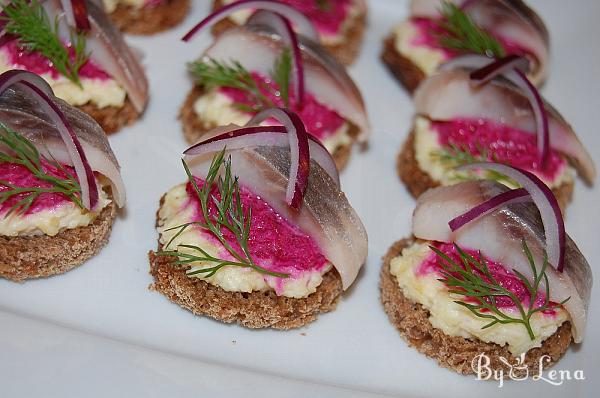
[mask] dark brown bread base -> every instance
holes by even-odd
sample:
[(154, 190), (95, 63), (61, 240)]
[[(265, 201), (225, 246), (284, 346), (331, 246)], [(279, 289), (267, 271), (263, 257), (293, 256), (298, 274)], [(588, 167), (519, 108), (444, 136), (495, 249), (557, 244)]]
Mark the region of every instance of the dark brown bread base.
[[(510, 369), (499, 360), (500, 356), (505, 358), (513, 365), (516, 360), (506, 348), (493, 343), (486, 343), (479, 340), (472, 340), (460, 337), (448, 336), (440, 330), (433, 327), (429, 321), (429, 313), (421, 304), (412, 302), (403, 294), (395, 276), (390, 273), (390, 263), (393, 258), (401, 254), (402, 249), (411, 245), (415, 240), (411, 238), (396, 242), (389, 250), (384, 259), (380, 281), (381, 301), (390, 321), (399, 331), (401, 335), (408, 344), (427, 356), (436, 360), (439, 365), (462, 374), (474, 374), (472, 363), (473, 359), (482, 353), (486, 354), (490, 359), (490, 368), (495, 369), (503, 369), (507, 375)], [(571, 326), (569, 322), (564, 322), (555, 333), (543, 342), (541, 347), (535, 348), (527, 352), (524, 363), (529, 368), (529, 375), (538, 374), (539, 363), (542, 356), (547, 355), (551, 359), (543, 361), (544, 368), (548, 367), (557, 362), (565, 353), (571, 342)], [(523, 376), (517, 371), (517, 375)]]
[[(410, 193), (416, 198), (429, 189), (441, 185), (432, 179), (429, 175), (420, 168), (416, 158), (414, 146), (415, 135), (414, 131), (411, 131), (400, 152), (397, 159), (397, 171), (401, 179), (405, 184)], [(573, 181), (563, 184), (552, 190), (563, 212), (564, 213), (572, 198), (574, 186)]]
[[(341, 43), (332, 45), (325, 46), (330, 53), (341, 63), (347, 66), (352, 64), (356, 59), (360, 51), (362, 45), (364, 32), (367, 21), (367, 17), (366, 13), (356, 18), (353, 23), (349, 26), (344, 39)], [(234, 22), (228, 19), (224, 19), (213, 26), (212, 31), (215, 36), (232, 27), (236, 26)], [(220, 8), (224, 3), (220, 0), (213, 0), (213, 10)]]
[(126, 99), (123, 107), (109, 107), (99, 108), (91, 103), (76, 107), (91, 116), (103, 129), (108, 134), (115, 133), (123, 127), (134, 123), (139, 118), (140, 114), (137, 112), (129, 98)]
[(342, 292), (341, 280), (336, 271), (331, 270), (324, 275), (322, 283), (314, 293), (305, 298), (300, 299), (278, 296), (272, 291), (244, 293), (240, 292), (228, 292), (203, 280), (187, 277), (185, 269), (174, 265), (171, 257), (159, 256), (152, 250), (149, 254), (150, 271), (155, 281), (150, 289), (160, 292), (173, 302), (197, 315), (207, 316), (226, 323), (236, 323), (249, 328), (270, 328), (286, 330), (303, 326), (315, 320), (319, 314), (334, 310)]
[(150, 35), (167, 30), (179, 24), (187, 15), (190, 9), (190, 0), (170, 0), (165, 3), (154, 7), (145, 7), (137, 8), (121, 4), (110, 14), (111, 19), (120, 30), (127, 33), (137, 35)]
[(0, 236), (0, 277), (20, 282), (28, 279), (45, 277), (64, 273), (76, 267), (95, 255), (105, 246), (108, 241), (114, 219), (116, 215), (116, 206), (111, 202), (89, 226), (67, 229), (52, 237), (46, 235), (23, 237), (10, 237)]
[(383, 50), (381, 56), (382, 61), (384, 62), (390, 71), (405, 88), (411, 95), (425, 78), (425, 73), (415, 64), (409, 59), (400, 54), (395, 47), (395, 38), (393, 34), (384, 39)]
[[(202, 95), (203, 90), (196, 85), (190, 92), (180, 110), (179, 117), (182, 123), (184, 135), (188, 144), (193, 144), (199, 141), (203, 135), (216, 126), (209, 126), (200, 119), (194, 110), (194, 104), (198, 98)], [(337, 147), (332, 154), (338, 170), (342, 170), (348, 163), (352, 150), (352, 144)], [(354, 142), (359, 133), (357, 126), (352, 125), (348, 133)]]

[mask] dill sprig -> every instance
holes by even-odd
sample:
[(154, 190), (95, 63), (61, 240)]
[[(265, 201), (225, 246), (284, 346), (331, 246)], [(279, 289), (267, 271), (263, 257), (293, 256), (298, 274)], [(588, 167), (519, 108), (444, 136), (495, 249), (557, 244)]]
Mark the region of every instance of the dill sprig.
[[(189, 181), (192, 185), (199, 201), (204, 221), (191, 222), (167, 229), (166, 231), (177, 231), (165, 246), (166, 250), (159, 252), (159, 255), (176, 257), (175, 265), (189, 265), (195, 262), (207, 262), (215, 265), (211, 267), (199, 269), (195, 271), (187, 271), (188, 275), (204, 274), (205, 277), (211, 277), (222, 268), (226, 266), (234, 266), (250, 268), (260, 273), (276, 277), (286, 278), (287, 274), (273, 272), (261, 267), (255, 263), (251, 255), (248, 245), (250, 234), (252, 211), (251, 207), (244, 212), (240, 195), (238, 178), (232, 175), (230, 158), (225, 159), (225, 149), (215, 156), (212, 160), (204, 185), (200, 188), (185, 162), (182, 162)], [(183, 244), (179, 244), (176, 250), (167, 250), (173, 241), (191, 226), (197, 226), (210, 232), (235, 260), (227, 260), (213, 256), (199, 246)], [(241, 250), (237, 250), (229, 243), (224, 235), (223, 230), (227, 230), (235, 237), (237, 244)], [(211, 215), (209, 207), (211, 203), (216, 207), (216, 214)], [(219, 198), (212, 194), (212, 189), (216, 186), (219, 193)], [(188, 249), (198, 253), (181, 252), (180, 248)], [(223, 167), (223, 175), (219, 175)]]
[(442, 4), (441, 12), (443, 19), (439, 24), (444, 33), (438, 34), (438, 40), (441, 45), (446, 48), (462, 52), (481, 54), (490, 57), (500, 58), (504, 56), (505, 52), (503, 47), (499, 41), (492, 35), (476, 25), (469, 15), (458, 6), (445, 0)]
[[(499, 163), (497, 156), (489, 151), (489, 149), (480, 145), (476, 145), (477, 154), (473, 154), (468, 145), (459, 145), (452, 143), (446, 148), (433, 151), (430, 155), (432, 159), (440, 161), (445, 167), (453, 169), (464, 165), (482, 162), (492, 162)], [(517, 186), (518, 184), (511, 179), (501, 173), (491, 170), (485, 170), (485, 179), (493, 180), (509, 186)], [(454, 172), (453, 177), (458, 180), (471, 180), (479, 177), (475, 172)]]
[[(530, 299), (528, 303), (524, 303), (512, 292), (501, 285), (494, 277), (481, 253), (479, 253), (479, 260), (467, 253), (457, 245), (454, 245), (460, 257), (462, 265), (460, 265), (437, 248), (429, 246), (442, 261), (442, 276), (439, 280), (449, 288), (449, 292), (466, 298), (467, 300), (454, 300), (455, 303), (466, 308), (477, 317), (490, 320), (481, 329), (485, 329), (498, 324), (522, 324), (526, 329), (531, 340), (536, 339), (531, 324), (531, 318), (536, 313), (553, 309), (565, 303), (569, 298), (558, 304), (549, 302), (550, 290), (546, 269), (548, 265), (547, 255), (544, 251), (543, 264), (539, 272), (527, 243), (523, 239), (522, 244), (523, 253), (527, 258), (533, 277), (533, 281), (528, 280), (523, 274), (513, 269), (513, 271), (527, 289)], [(518, 316), (512, 316), (504, 312), (497, 306), (496, 302), (499, 297), (509, 298), (518, 311)], [(536, 298), (542, 281), (545, 286), (545, 299), (543, 304), (536, 306)]]
[(15, 36), (19, 45), (30, 52), (38, 52), (50, 60), (56, 69), (68, 79), (81, 87), (79, 75), (80, 68), (87, 62), (88, 56), (85, 51), (86, 45), (86, 39), (85, 34), (71, 31), (70, 38), (73, 51), (73, 57), (62, 43), (58, 34), (59, 28), (59, 20), (51, 21), (48, 15), (39, 0), (13, 0), (10, 4), (2, 9), (6, 16), (0, 16), (6, 23), (5, 29), (7, 33)]
[(224, 87), (238, 89), (246, 93), (252, 105), (238, 103), (234, 105), (243, 111), (256, 112), (269, 107), (278, 107), (262, 92), (265, 90), (273, 95), (282, 98), (286, 107), (289, 106), (289, 89), (292, 65), (291, 52), (290, 48), (285, 48), (281, 54), (277, 59), (271, 72), (271, 77), (275, 83), (279, 86), (279, 91), (275, 90), (269, 85), (259, 85), (253, 78), (250, 72), (243, 67), (238, 61), (233, 61), (229, 64), (222, 63), (214, 59), (196, 61), (188, 64), (188, 69), (199, 85), (209, 90), (215, 88)]
[(284, 100), (285, 107), (289, 107), (289, 92), (290, 80), (292, 68), (292, 59), (291, 50), (287, 47), (286, 47), (276, 61), (273, 69), (271, 72), (271, 76), (274, 82), (278, 85), (280, 97)]
[[(47, 188), (35, 187), (20, 187), (4, 180), (0, 180), (0, 185), (9, 188), (0, 192), (0, 205), (14, 197), (21, 197), (9, 210), (4, 216), (7, 217), (14, 212), (18, 214), (24, 214), (33, 204), (38, 197), (45, 193), (55, 193), (64, 195), (79, 207), (84, 208), (80, 199), (81, 193), (81, 188), (76, 177), (71, 174), (58, 162), (44, 158), (30, 141), (0, 122), (0, 163), (10, 163), (24, 166), (34, 177), (51, 185)], [(44, 161), (64, 172), (66, 178), (58, 178), (47, 173), (42, 166)]]

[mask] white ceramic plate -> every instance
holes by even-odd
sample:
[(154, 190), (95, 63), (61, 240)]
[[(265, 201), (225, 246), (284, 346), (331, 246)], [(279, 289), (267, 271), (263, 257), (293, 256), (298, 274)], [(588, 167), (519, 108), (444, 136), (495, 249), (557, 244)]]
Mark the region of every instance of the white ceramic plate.
[[(372, 394), (479, 397), (504, 394), (562, 396), (589, 396), (600, 387), (596, 373), (599, 366), (600, 307), (592, 301), (586, 341), (580, 346), (571, 348), (556, 369), (583, 370), (586, 381), (567, 381), (560, 388), (541, 381), (512, 382), (499, 389), (497, 383), (478, 381), (451, 373), (407, 346), (388, 321), (379, 301), (378, 283), (381, 257), (392, 242), (410, 233), (410, 217), (414, 204), (395, 174), (395, 157), (410, 126), (413, 111), (410, 98), (390, 76), (379, 60), (382, 38), (405, 16), (408, 1), (370, 1), (370, 19), (360, 60), (350, 69), (366, 97), (375, 131), (369, 147), (365, 152), (356, 151), (342, 177), (343, 187), (365, 223), (370, 236), (370, 253), (367, 263), (353, 287), (345, 294), (336, 311), (322, 316), (306, 328), (284, 332), (268, 330), (254, 331), (191, 315), (149, 289), (147, 251), (156, 247), (155, 213), (161, 194), (185, 178), (178, 156), (185, 146), (176, 114), (191, 85), (184, 68), (210, 40), (207, 34), (187, 45), (178, 41), (183, 32), (208, 11), (208, 0), (195, 1), (193, 13), (180, 28), (152, 38), (130, 38), (132, 44), (144, 50), (151, 87), (151, 103), (142, 121), (109, 138), (121, 163), (128, 192), (128, 206), (115, 223), (109, 246), (85, 265), (62, 276), (17, 285), (0, 279), (0, 397), (143, 396), (362, 396)], [(543, 92), (574, 126), (598, 163), (600, 151), (600, 78), (599, 23), (600, 1), (580, 0), (567, 3), (559, 0), (530, 1), (543, 17), (552, 35), (551, 77)], [(567, 229), (595, 269), (600, 253), (598, 244), (600, 191), (587, 189), (579, 180), (573, 205), (568, 210)], [(597, 297), (597, 284), (592, 295)]]

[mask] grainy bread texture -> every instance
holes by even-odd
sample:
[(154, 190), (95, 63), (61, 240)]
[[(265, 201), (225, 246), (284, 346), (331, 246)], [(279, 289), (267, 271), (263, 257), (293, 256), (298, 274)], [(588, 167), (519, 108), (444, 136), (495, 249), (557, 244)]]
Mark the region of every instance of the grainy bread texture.
[[(199, 118), (197, 114), (194, 110), (194, 104), (198, 98), (202, 95), (203, 91), (200, 87), (195, 86), (190, 92), (180, 110), (179, 117), (182, 123), (183, 130), (186, 140), (189, 144), (193, 144), (199, 141), (205, 133), (216, 126), (210, 126)], [(350, 158), (352, 151), (352, 144), (337, 146), (332, 155), (335, 161), (338, 170), (342, 170), (347, 164)], [(354, 143), (357, 138), (360, 130), (352, 124), (348, 133)]]
[[(341, 63), (347, 66), (352, 64), (357, 57), (360, 51), (367, 22), (367, 16), (365, 12), (357, 18), (355, 18), (353, 22), (348, 28), (345, 34), (344, 40), (337, 44), (327, 45), (324, 47)], [(213, 26), (212, 31), (215, 36), (232, 27), (236, 26), (234, 22), (228, 19), (223, 19)], [(213, 10), (220, 8), (224, 3), (220, 0), (213, 0)]]
[[(463, 374), (473, 374), (472, 362), (474, 358), (482, 353), (486, 354), (490, 359), (490, 368), (495, 369), (503, 369), (507, 375), (509, 368), (500, 361), (500, 357), (506, 358), (511, 364), (515, 364), (515, 359), (507, 348), (496, 344), (447, 335), (440, 330), (432, 326), (429, 320), (429, 312), (421, 304), (412, 302), (403, 293), (397, 282), (396, 277), (390, 273), (390, 263), (393, 258), (401, 254), (402, 249), (411, 245), (416, 239), (411, 238), (396, 242), (388, 251), (383, 260), (380, 283), (381, 301), (390, 321), (398, 330), (403, 339), (411, 346), (427, 356), (436, 360), (439, 365)], [(555, 363), (564, 355), (570, 344), (572, 335), (570, 322), (564, 322), (555, 333), (543, 342), (541, 347), (535, 348), (527, 352), (524, 363), (528, 368), (531, 376), (538, 373), (540, 359), (544, 355), (548, 355), (550, 359), (544, 362), (544, 368), (548, 367)], [(518, 376), (523, 373), (517, 371)]]
[(77, 108), (91, 116), (103, 129), (108, 134), (115, 133), (123, 127), (134, 123), (138, 119), (140, 115), (134, 107), (129, 98), (126, 99), (123, 107), (109, 107), (99, 108), (90, 102), (81, 106), (77, 106)]
[(278, 296), (272, 290), (247, 293), (226, 291), (205, 281), (187, 276), (184, 268), (174, 265), (172, 258), (158, 255), (152, 250), (149, 254), (150, 272), (155, 280), (150, 289), (160, 292), (173, 302), (198, 315), (207, 316), (226, 323), (237, 323), (249, 328), (261, 328), (288, 329), (301, 327), (315, 320), (319, 314), (334, 310), (342, 292), (341, 280), (336, 271), (331, 270), (323, 276), (323, 280), (315, 293), (301, 299)]
[(167, 2), (154, 6), (137, 8), (119, 3), (116, 9), (109, 15), (117, 27), (122, 31), (130, 34), (141, 35), (150, 35), (167, 30), (179, 24), (188, 15), (190, 8), (190, 0), (168, 0)]
[(97, 254), (108, 241), (114, 219), (116, 215), (116, 205), (112, 202), (104, 208), (95, 220), (88, 226), (65, 230), (54, 236), (41, 235), (37, 236), (22, 236), (12, 237), (0, 236), (0, 277), (20, 282), (28, 279), (46, 277), (67, 272)]
[[(416, 198), (429, 189), (441, 185), (435, 181), (424, 171), (420, 167), (415, 156), (415, 149), (414, 147), (415, 135), (414, 131), (411, 131), (400, 152), (397, 158), (397, 172), (401, 179), (405, 184), (410, 193)], [(573, 193), (574, 185), (573, 180), (562, 184), (552, 190), (564, 214), (568, 205), (571, 201)]]
[(383, 43), (383, 50), (381, 56), (382, 61), (384, 62), (390, 71), (400, 82), (404, 86), (411, 95), (425, 78), (425, 73), (415, 64), (409, 59), (405, 57), (396, 50), (395, 45), (395, 38), (393, 34), (385, 39)]

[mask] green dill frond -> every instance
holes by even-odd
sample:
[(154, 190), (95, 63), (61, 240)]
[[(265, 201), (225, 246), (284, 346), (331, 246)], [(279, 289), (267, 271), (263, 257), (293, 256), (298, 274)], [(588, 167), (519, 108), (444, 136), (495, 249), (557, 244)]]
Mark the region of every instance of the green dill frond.
[(489, 57), (502, 58), (505, 54), (504, 49), (500, 42), (492, 35), (476, 25), (469, 15), (458, 6), (445, 0), (442, 5), (441, 13), (444, 18), (440, 25), (444, 32), (438, 35), (439, 42), (443, 47), (460, 52), (481, 54)]
[[(11, 163), (23, 166), (39, 180), (49, 183), (51, 187), (47, 188), (31, 187), (20, 187), (0, 179), (0, 185), (8, 188), (0, 192), (0, 205), (15, 197), (22, 197), (9, 210), (4, 216), (7, 217), (13, 213), (23, 214), (30, 208), (38, 197), (45, 193), (53, 193), (62, 194), (79, 207), (84, 208), (81, 199), (81, 188), (77, 179), (70, 173), (66, 172), (60, 163), (43, 157), (32, 143), (0, 122), (0, 147), (5, 148), (0, 153), (0, 163)], [(67, 177), (63, 179), (48, 174), (43, 167), (43, 161), (48, 163), (64, 171)]]
[[(545, 252), (542, 267), (538, 270), (527, 243), (523, 239), (522, 249), (531, 268), (533, 280), (530, 280), (516, 270), (512, 270), (527, 289), (530, 299), (529, 303), (524, 303), (512, 292), (503, 286), (495, 279), (481, 253), (478, 259), (470, 255), (455, 243), (455, 247), (460, 257), (459, 264), (434, 246), (430, 246), (431, 250), (436, 254), (441, 261), (441, 277), (439, 281), (445, 284), (451, 293), (465, 298), (456, 300), (455, 303), (466, 308), (477, 317), (489, 320), (481, 329), (492, 327), (497, 324), (521, 324), (526, 330), (531, 340), (536, 339), (531, 324), (531, 318), (535, 313), (554, 309), (565, 303), (568, 299), (557, 305), (549, 301), (550, 289), (546, 272), (548, 260)], [(513, 316), (503, 311), (497, 306), (496, 302), (499, 297), (507, 298), (514, 304), (519, 316)], [(535, 301), (543, 282), (545, 287), (545, 302), (541, 305), (535, 307)]]
[(88, 56), (85, 51), (86, 47), (86, 36), (82, 33), (72, 32), (70, 37), (73, 53), (73, 57), (61, 41), (58, 34), (58, 20), (51, 21), (39, 0), (11, 0), (13, 1), (2, 10), (6, 16), (0, 16), (6, 23), (5, 29), (7, 33), (15, 36), (19, 45), (27, 51), (38, 52), (48, 59), (60, 73), (68, 79), (81, 87), (79, 74), (80, 68), (88, 61)]
[[(189, 265), (196, 262), (204, 262), (216, 264), (214, 266), (188, 272), (188, 275), (204, 274), (205, 278), (213, 275), (225, 266), (234, 266), (250, 268), (260, 273), (276, 277), (285, 278), (289, 275), (270, 271), (257, 265), (252, 258), (248, 245), (250, 236), (251, 220), (251, 209), (244, 210), (241, 200), (238, 179), (232, 175), (230, 158), (225, 159), (225, 148), (213, 157), (204, 185), (200, 188), (188, 167), (186, 163), (182, 161), (188, 180), (194, 189), (200, 204), (203, 220), (184, 224), (169, 229), (168, 231), (177, 230), (176, 234), (169, 240), (164, 250), (158, 253), (158, 255), (176, 257), (175, 265)], [(235, 260), (223, 259), (213, 256), (200, 247), (191, 245), (181, 244), (174, 250), (169, 249), (170, 245), (187, 229), (192, 226), (196, 226), (210, 232)], [(236, 242), (241, 250), (235, 248), (227, 241), (222, 230), (227, 230), (235, 236)], [(211, 193), (216, 185), (219, 195), (219, 199)], [(211, 202), (217, 210), (215, 214), (210, 213)], [(189, 249), (182, 253), (181, 248)]]

